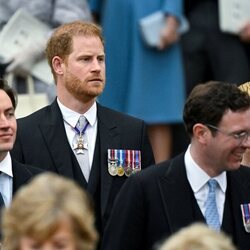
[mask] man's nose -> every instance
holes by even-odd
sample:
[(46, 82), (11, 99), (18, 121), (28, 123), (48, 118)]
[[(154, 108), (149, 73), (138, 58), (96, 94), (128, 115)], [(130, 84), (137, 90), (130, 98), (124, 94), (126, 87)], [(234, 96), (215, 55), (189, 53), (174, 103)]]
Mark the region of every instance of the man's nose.
[(9, 122), (6, 116), (4, 115), (0, 115), (0, 127), (5, 127), (9, 125)]
[(98, 59), (94, 59), (92, 63), (92, 69), (95, 71), (100, 71), (101, 68), (100, 63)]

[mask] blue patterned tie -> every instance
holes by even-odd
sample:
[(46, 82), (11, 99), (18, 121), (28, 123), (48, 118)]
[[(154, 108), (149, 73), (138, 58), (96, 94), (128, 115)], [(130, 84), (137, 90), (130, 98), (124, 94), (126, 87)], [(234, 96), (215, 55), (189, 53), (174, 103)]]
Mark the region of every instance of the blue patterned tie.
[(208, 182), (209, 190), (208, 197), (206, 202), (206, 206), (205, 215), (206, 221), (209, 227), (217, 231), (220, 231), (220, 223), (219, 216), (216, 203), (216, 188), (218, 184), (216, 180), (212, 179), (211, 178)]

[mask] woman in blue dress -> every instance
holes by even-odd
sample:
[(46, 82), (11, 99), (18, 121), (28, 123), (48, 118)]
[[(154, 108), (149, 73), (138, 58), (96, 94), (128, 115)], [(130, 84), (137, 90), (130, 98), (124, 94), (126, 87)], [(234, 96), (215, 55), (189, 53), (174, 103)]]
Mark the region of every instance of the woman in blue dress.
[[(178, 29), (182, 21), (183, 5), (183, 0), (90, 0), (90, 5), (93, 14), (99, 14), (105, 40), (107, 79), (106, 88), (98, 102), (117, 110), (142, 119), (149, 125), (149, 134), (155, 157), (156, 163), (170, 158), (172, 141), (171, 124), (182, 122), (182, 111), (185, 97), (184, 82), (184, 77), (180, 46), (178, 42), (180, 34), (178, 33)], [(165, 26), (161, 34), (161, 40), (157, 47), (149, 47), (142, 38), (139, 26), (139, 20), (144, 17), (158, 10), (162, 10), (165, 14)]]

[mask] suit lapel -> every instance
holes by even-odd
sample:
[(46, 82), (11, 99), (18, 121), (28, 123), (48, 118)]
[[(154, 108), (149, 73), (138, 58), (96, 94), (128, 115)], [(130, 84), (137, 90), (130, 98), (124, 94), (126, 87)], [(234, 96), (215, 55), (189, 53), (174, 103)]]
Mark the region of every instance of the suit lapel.
[(100, 137), (100, 155), (101, 177), (101, 213), (103, 217), (107, 205), (109, 193), (112, 185), (113, 177), (108, 173), (107, 154), (108, 149), (112, 148), (116, 148), (119, 147), (120, 143), (120, 131), (118, 125), (113, 122), (113, 118), (111, 117), (110, 116), (109, 112), (106, 112), (106, 109), (101, 106), (98, 103), (97, 107), (98, 125), (98, 130)]
[(45, 121), (41, 121), (40, 129), (46, 143), (49, 151), (54, 162), (54, 166), (55, 166), (59, 174), (63, 175), (70, 178), (73, 178), (72, 164), (70, 151), (71, 149), (69, 144), (67, 138), (62, 115), (56, 100), (52, 103), (50, 113)]
[(165, 174), (159, 181), (159, 185), (162, 201), (163, 199), (164, 208), (171, 232), (174, 232), (186, 225), (188, 225), (196, 220), (203, 220), (203, 215), (202, 217), (200, 212), (198, 218), (195, 218), (194, 206), (197, 206), (198, 211), (199, 210), (191, 188), (187, 178), (184, 163), (184, 155), (182, 154), (176, 158), (171, 161), (169, 166)]

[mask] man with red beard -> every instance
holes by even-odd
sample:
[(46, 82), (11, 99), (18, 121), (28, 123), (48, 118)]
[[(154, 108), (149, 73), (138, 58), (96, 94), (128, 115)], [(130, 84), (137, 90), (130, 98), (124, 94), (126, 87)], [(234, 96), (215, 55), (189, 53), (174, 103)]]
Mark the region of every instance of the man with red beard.
[(94, 24), (77, 21), (63, 25), (56, 29), (47, 44), (46, 53), (56, 83), (57, 97), (52, 104), (18, 121), (18, 131), (17, 138), (12, 155), (21, 162), (31, 163), (50, 171), (53, 171), (75, 180), (85, 189), (89, 192), (93, 199), (94, 203), (97, 229), (101, 235), (108, 219), (116, 196), (121, 187), (130, 175), (154, 163), (152, 150), (148, 138), (145, 123), (140, 120), (117, 112), (102, 106), (96, 102), (97, 97), (102, 93), (105, 85), (105, 61), (104, 44), (100, 28)]
[(33, 176), (42, 172), (42, 170), (34, 167), (19, 163), (11, 157), (9, 152), (13, 147), (14, 142), (16, 137), (17, 125), (15, 115), (15, 111), (17, 100), (15, 94), (11, 88), (7, 84), (4, 80), (0, 79), (0, 207), (9, 206), (11, 202), (12, 197), (20, 186), (28, 182)]
[(129, 178), (120, 191), (113, 208), (109, 222), (104, 233), (102, 250), (151, 250), (154, 245), (167, 238), (178, 230), (195, 222), (203, 222), (216, 231), (223, 231), (230, 236), (239, 250), (250, 250), (250, 168), (241, 165), (242, 158), (245, 151), (250, 148), (250, 98), (247, 93), (242, 92), (236, 85), (220, 82), (208, 82), (208, 83), (196, 85), (189, 96), (184, 107), (183, 117), (186, 129), (191, 139), (191, 143), (185, 152), (174, 158), (151, 167)]

